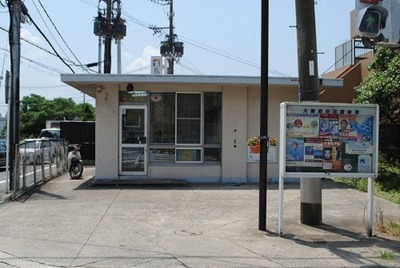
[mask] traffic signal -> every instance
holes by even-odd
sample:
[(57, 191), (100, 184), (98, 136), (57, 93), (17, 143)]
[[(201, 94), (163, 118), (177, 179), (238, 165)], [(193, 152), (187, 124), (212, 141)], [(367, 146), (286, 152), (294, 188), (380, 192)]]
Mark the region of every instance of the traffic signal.
[(388, 10), (382, 6), (382, 1), (392, 1), (390, 0), (356, 0), (356, 31), (360, 37), (375, 38), (381, 35), (382, 31), (386, 26), (386, 21), (389, 14)]

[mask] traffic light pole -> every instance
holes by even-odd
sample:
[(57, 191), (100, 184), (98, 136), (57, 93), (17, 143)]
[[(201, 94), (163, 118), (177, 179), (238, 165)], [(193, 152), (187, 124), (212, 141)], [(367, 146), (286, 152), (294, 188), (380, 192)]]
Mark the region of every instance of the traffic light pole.
[[(319, 97), (318, 84), (319, 86), (317, 59), (317, 48), (315, 22), (314, 0), (296, 0), (296, 15), (297, 33), (298, 55), (299, 91), (299, 102), (310, 101), (319, 102)], [(300, 182), (301, 194), (301, 223), (309, 225), (318, 225), (322, 223), (322, 181), (318, 178), (302, 178)]]

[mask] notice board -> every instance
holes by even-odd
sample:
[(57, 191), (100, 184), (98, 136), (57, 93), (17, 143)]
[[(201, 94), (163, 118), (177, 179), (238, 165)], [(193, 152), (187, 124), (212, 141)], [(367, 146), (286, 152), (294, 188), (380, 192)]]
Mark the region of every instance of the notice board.
[(280, 176), (287, 177), (306, 177), (310, 178), (333, 177), (351, 177), (355, 178), (374, 177), (378, 176), (378, 150), (379, 116), (379, 106), (374, 104), (353, 104), (306, 102), (285, 102), (280, 104), (280, 159)]

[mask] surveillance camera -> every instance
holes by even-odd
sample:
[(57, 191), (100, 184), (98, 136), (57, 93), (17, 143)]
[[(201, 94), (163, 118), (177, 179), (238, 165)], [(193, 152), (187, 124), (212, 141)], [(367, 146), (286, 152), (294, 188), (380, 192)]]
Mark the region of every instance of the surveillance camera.
[(100, 86), (96, 86), (96, 90), (98, 94), (99, 93), (102, 91), (102, 87)]
[(133, 87), (132, 83), (129, 83), (126, 88), (127, 91), (130, 92), (134, 91), (134, 85)]

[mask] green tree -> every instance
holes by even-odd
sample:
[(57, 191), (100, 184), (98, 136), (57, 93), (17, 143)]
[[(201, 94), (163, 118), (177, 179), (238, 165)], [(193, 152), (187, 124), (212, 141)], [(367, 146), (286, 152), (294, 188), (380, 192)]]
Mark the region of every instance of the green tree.
[(391, 123), (400, 124), (400, 118), (400, 55), (391, 49), (379, 47), (376, 51), (374, 58), (369, 67), (371, 74), (356, 88), (357, 96), (355, 100), (358, 103), (370, 103), (379, 104), (380, 108), (380, 120), (382, 124)]
[(22, 98), (20, 106), (20, 130), (22, 138), (26, 137), (37, 136), (40, 132), (41, 129), (45, 128), (46, 124), (46, 120), (71, 120), (94, 121), (95, 117), (95, 109), (92, 105), (87, 103), (81, 104), (77, 104), (70, 98), (56, 98), (52, 100), (48, 100), (41, 96), (34, 94)]

